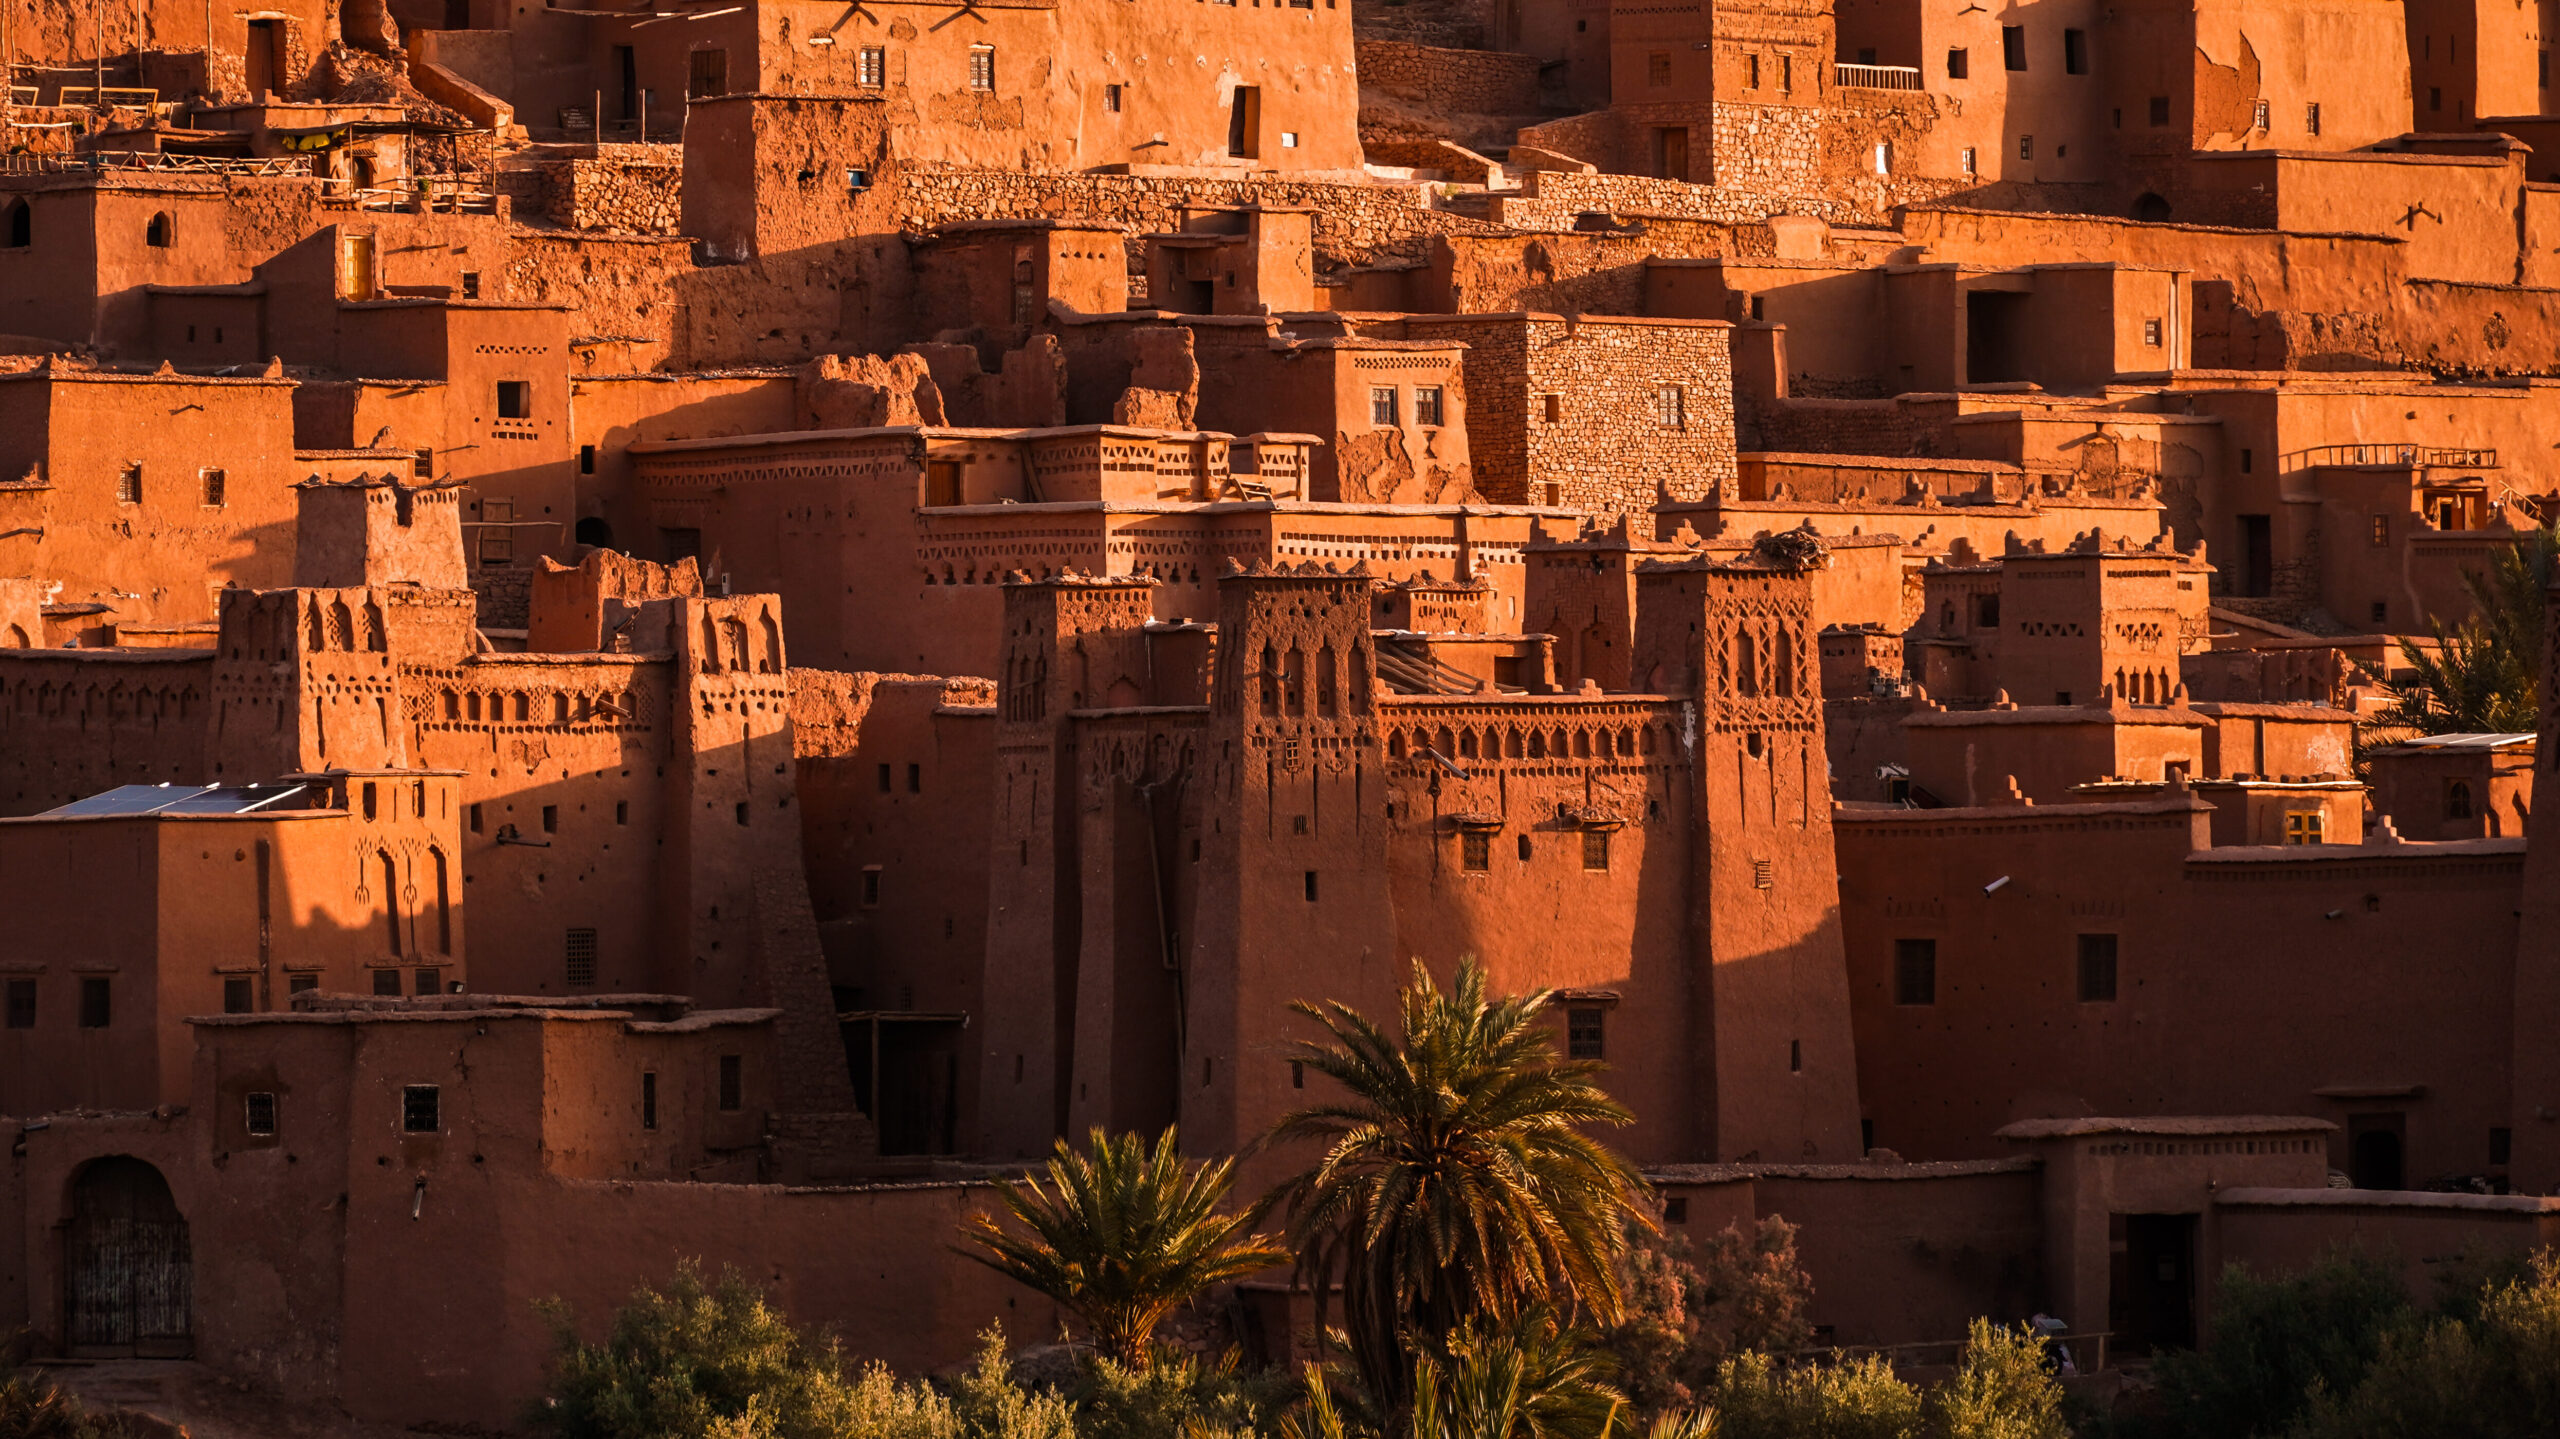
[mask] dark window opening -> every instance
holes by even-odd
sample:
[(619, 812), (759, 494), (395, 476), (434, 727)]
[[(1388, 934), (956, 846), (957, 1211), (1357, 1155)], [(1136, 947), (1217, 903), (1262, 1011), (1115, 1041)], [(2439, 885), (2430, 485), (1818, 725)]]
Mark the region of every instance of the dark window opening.
[(496, 388), (497, 417), (504, 419), (524, 419), (530, 417), (530, 381), (499, 381)]
[(2022, 72), (2028, 68), (2025, 32), (2022, 26), (2002, 26), (2002, 47), (2004, 67), (2007, 71)]
[(84, 976), (80, 983), (79, 1028), (100, 1029), (110, 1027), (112, 1022), (112, 980), (103, 976)]
[(2079, 998), (2082, 1003), (2111, 1002), (2117, 999), (2118, 973), (2118, 936), (2114, 934), (2082, 934), (2077, 937), (2077, 973)]
[(376, 969), (372, 973), (372, 993), (378, 997), (399, 997), (402, 993), (402, 977), (398, 969)]
[(2065, 68), (2066, 74), (2081, 75), (2089, 73), (2086, 32), (2078, 29), (2065, 29), (2063, 33)]
[(658, 1126), (658, 1077), (655, 1072), (644, 1072), (641, 1076), (641, 1117), (643, 1130), (655, 1130)]
[(566, 982), (572, 986), (592, 986), (597, 982), (598, 932), (592, 928), (573, 928), (566, 931), (565, 952)]
[(409, 1085), (404, 1087), (402, 1098), (402, 1131), (409, 1133), (435, 1133), (440, 1131), (440, 1087), (433, 1085)]
[(718, 1067), (718, 1107), (722, 1112), (735, 1112), (743, 1107), (743, 1059), (739, 1054), (720, 1055)]
[(1894, 973), (1895, 1003), (1902, 1005), (1934, 1005), (1936, 997), (1936, 941), (1925, 939), (1900, 939), (1895, 942), (1895, 962)]
[(6, 1027), (10, 1029), (32, 1029), (36, 1023), (38, 994), (37, 981), (31, 978), (8, 980), (6, 986)]
[(277, 1112), (276, 1095), (271, 1092), (251, 1092), (244, 1097), (244, 1128), (248, 1134), (258, 1136), (273, 1136), (277, 1131)]
[(246, 1014), (254, 1011), (253, 992), (251, 981), (245, 978), (228, 978), (223, 981), (223, 1013), (228, 1014)]
[(1953, 48), (1947, 52), (1946, 71), (1948, 78), (1955, 79), (1969, 78), (1969, 57), (1967, 49)]

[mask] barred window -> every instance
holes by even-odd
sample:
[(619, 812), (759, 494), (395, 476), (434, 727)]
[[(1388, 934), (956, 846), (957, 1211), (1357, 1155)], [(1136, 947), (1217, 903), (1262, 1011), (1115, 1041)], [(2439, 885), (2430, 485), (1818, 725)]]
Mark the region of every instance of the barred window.
[(1444, 422), (1443, 389), (1437, 386), (1416, 387), (1414, 408), (1416, 424), (1426, 427), (1440, 427)]
[(1567, 1058), (1581, 1060), (1597, 1060), (1605, 1058), (1605, 1010), (1595, 1006), (1575, 1006), (1567, 1010)]
[(202, 486), (202, 505), (209, 507), (223, 507), (226, 503), (226, 476), (224, 470), (217, 468), (207, 468), (200, 471)]
[(866, 46), (859, 49), (857, 64), (857, 83), (870, 88), (885, 85), (885, 46)]
[(1372, 422), (1374, 426), (1391, 427), (1399, 424), (1398, 391), (1393, 387), (1372, 387), (1370, 391)]
[(1656, 401), (1658, 423), (1669, 428), (1681, 428), (1685, 426), (1685, 396), (1683, 387), (1678, 385), (1664, 385), (1657, 388)]
[(1461, 840), (1462, 869), (1473, 872), (1489, 871), (1490, 859), (1490, 832), (1477, 830), (1462, 831)]
[(257, 1136), (273, 1136), (277, 1130), (277, 1114), (276, 1095), (271, 1092), (251, 1092), (244, 1097), (244, 1125), (246, 1133)]
[(1582, 837), (1583, 866), (1586, 871), (1605, 872), (1610, 868), (1610, 834), (1607, 830), (1591, 829), (1584, 831)]
[(435, 1133), (440, 1131), (440, 1088), (434, 1085), (409, 1085), (404, 1087), (402, 1099), (402, 1130), (409, 1133)]
[(567, 983), (573, 986), (593, 986), (597, 981), (597, 931), (592, 928), (572, 928), (567, 931), (565, 955)]
[(979, 91), (992, 91), (995, 87), (995, 52), (992, 46), (978, 45), (972, 47), (969, 56), (969, 84), (971, 89)]
[(142, 466), (138, 463), (128, 463), (121, 468), (118, 479), (116, 496), (118, 503), (131, 504), (140, 504), (142, 499)]

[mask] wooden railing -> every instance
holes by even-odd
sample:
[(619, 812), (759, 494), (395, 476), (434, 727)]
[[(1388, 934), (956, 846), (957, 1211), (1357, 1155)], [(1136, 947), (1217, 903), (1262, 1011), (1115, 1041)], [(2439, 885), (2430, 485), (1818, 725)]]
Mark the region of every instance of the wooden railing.
[(2339, 444), (2309, 448), (2288, 457), (2287, 469), (2358, 466), (2495, 468), (2499, 462), (2496, 449), (2429, 447), (2405, 444)]
[(1839, 87), (1905, 91), (1919, 91), (1923, 89), (1920, 72), (1916, 67), (1839, 63), (1834, 67), (1834, 84)]

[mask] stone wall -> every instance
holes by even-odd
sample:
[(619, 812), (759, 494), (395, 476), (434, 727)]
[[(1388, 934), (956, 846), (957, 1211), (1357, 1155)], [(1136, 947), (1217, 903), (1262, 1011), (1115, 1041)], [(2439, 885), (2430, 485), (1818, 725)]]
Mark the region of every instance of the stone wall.
[(677, 234), (681, 222), (681, 164), (611, 159), (573, 159), (545, 162), (540, 166), (544, 209), (553, 221), (573, 229), (659, 235)]
[(1328, 264), (1359, 264), (1387, 258), (1419, 259), (1430, 235), (1453, 233), (1500, 234), (1502, 226), (1430, 207), (1430, 190), (1421, 186), (1355, 185), (1296, 181), (909, 168), (898, 175), (898, 225), (910, 235), (965, 219), (1046, 218), (1107, 221), (1128, 226), (1136, 233), (1170, 231), (1182, 206), (1259, 204), (1313, 208), (1316, 253)]
[(1411, 317), (1404, 328), (1408, 339), (1464, 342), (1469, 451), (1478, 490), (1497, 503), (1561, 504), (1601, 512), (1643, 511), (1662, 498), (1698, 499), (1730, 485), (1736, 474), (1729, 326), (1701, 321), (1617, 321), (1544, 315), (1490, 315), (1479, 317)]
[(1477, 50), (1450, 49), (1386, 40), (1360, 40), (1355, 48), (1364, 101), (1375, 91), (1449, 112), (1492, 114), (1532, 114), (1539, 109), (1538, 83), (1541, 61), (1533, 55)]

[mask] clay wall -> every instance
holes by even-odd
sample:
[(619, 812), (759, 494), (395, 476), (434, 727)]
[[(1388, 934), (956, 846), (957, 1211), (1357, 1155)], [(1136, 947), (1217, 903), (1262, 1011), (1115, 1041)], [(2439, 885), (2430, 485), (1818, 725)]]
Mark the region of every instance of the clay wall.
[(2375, 810), (2390, 817), (2397, 832), (2412, 840), (2448, 840), (2523, 836), (2534, 793), (2533, 753), (2530, 744), (2511, 748), (2430, 748), (2394, 746), (2369, 752), (2365, 760)]
[(2075, 706), (2028, 705), (1977, 711), (1938, 711), (1915, 714), (1905, 723), (1911, 778), (1951, 805), (2001, 804), (2012, 780), (2026, 800), (2054, 804), (2068, 798), (2071, 786), (2108, 776), (2161, 780), (2172, 765), (2204, 774), (2206, 718), (2184, 708), (2105, 706), (2085, 700)]
[(211, 710), (211, 651), (183, 649), (66, 649), (34, 647), (0, 650), (0, 805), (0, 814), (25, 815), (69, 803), (121, 783), (206, 783), (212, 779), (205, 721)]
[(1475, 49), (1450, 49), (1391, 40), (1360, 39), (1355, 45), (1362, 98), (1365, 103), (1383, 95), (1445, 114), (1512, 116), (1534, 114), (1540, 109), (1539, 83), (1540, 59), (1534, 55)]
[[(2508, 992), (2521, 856), (2516, 840), (2449, 846), (2383, 845), (2204, 850), (2206, 812), (2176, 795), (2140, 805), (2041, 805), (2010, 810), (1844, 811), (1837, 825), (1860, 1065), (1876, 1142), (1918, 1159), (1992, 1153), (1983, 1137), (2008, 1120), (2040, 1115), (2294, 1113), (2340, 1120), (2365, 1112), (2406, 1114), (2408, 1182), (2488, 1171), (2489, 1128), (2506, 1123), (2509, 1043), (2499, 997)], [(2082, 999), (2078, 934), (2116, 935), (2115, 999)], [(1906, 940), (1934, 944), (1934, 1002), (1897, 1003), (1897, 945)], [(2335, 929), (2372, 963), (2345, 973), (2298, 940), (2305, 926)], [(2482, 962), (2456, 983), (2429, 966), (2439, 944), (2453, 936)], [(1925, 1095), (1882, 1088), (1885, 1076), (1919, 1068), (1948, 1077)], [(2329, 1163), (2345, 1168), (2343, 1134)]]
[[(53, 602), (103, 604), (124, 623), (198, 622), (212, 618), (216, 592), (228, 585), (274, 585), (290, 577), (293, 561), (294, 467), (290, 385), (275, 381), (142, 376), (56, 369), (0, 376), (0, 408), (8, 438), (0, 443), (0, 473), (15, 483), (0, 486), (0, 529), (20, 532), (0, 545), (0, 565), (60, 583)], [(208, 469), (222, 472), (217, 504), (210, 486)], [(129, 476), (138, 468), (139, 501), (120, 498), (135, 491)], [(202, 423), (170, 424), (173, 410)], [(224, 437), (209, 449), (206, 434)]]
[[(325, 794), (299, 812), (242, 817), (26, 818), (0, 822), (0, 850), (50, 898), (27, 905), (0, 952), (10, 982), (34, 986), (35, 1024), (0, 1031), (0, 1065), (23, 1112), (184, 1104), (190, 1093), (188, 1016), (225, 1013), (237, 983), (250, 1010), (279, 1010), (300, 990), (435, 992), (465, 979), (461, 888), (449, 865), (457, 847), (453, 776), (350, 778), (341, 810)], [(103, 987), (105, 1023), (92, 1025), (91, 992)]]
[(630, 445), (636, 441), (768, 433), (790, 428), (795, 416), (794, 378), (784, 370), (700, 374), (576, 375), (569, 380), (569, 439), (575, 472), (575, 512), (579, 522), (601, 521), (601, 528), (580, 527), (573, 538), (645, 555), (659, 555), (656, 530), (636, 490)]
[(2408, 1293), (2422, 1305), (2438, 1297), (2451, 1263), (2521, 1262), (2560, 1239), (2560, 1210), (2549, 1197), (2524, 1195), (2374, 1193), (2369, 1191), (2232, 1187), (2216, 1193), (2214, 1213), (2221, 1257), (2260, 1276), (2305, 1271), (2340, 1250), (2359, 1250), (2397, 1268)]

